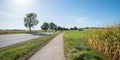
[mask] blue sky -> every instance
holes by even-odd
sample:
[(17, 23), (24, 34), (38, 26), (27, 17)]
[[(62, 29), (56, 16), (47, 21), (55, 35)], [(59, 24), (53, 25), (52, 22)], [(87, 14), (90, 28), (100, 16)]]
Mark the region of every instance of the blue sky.
[(32, 12), (36, 13), (38, 17), (39, 23), (38, 25), (33, 28), (35, 29), (40, 29), (40, 25), (44, 22), (53, 22), (60, 26), (67, 27), (75, 27), (73, 26), (81, 27), (86, 27), (99, 26), (97, 27), (112, 25), (115, 23), (120, 23), (120, 0), (0, 0), (0, 29), (28, 29), (24, 27), (24, 22), (23, 18), (24, 18), (26, 13), (28, 13)]

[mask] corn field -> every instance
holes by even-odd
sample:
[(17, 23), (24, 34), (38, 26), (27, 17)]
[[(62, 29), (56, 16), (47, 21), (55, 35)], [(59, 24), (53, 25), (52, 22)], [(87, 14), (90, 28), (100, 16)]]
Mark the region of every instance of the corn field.
[(87, 41), (88, 44), (94, 49), (98, 52), (99, 52), (105, 57), (110, 59), (108, 60), (120, 60), (120, 25), (115, 25), (110, 27), (104, 28), (103, 28), (95, 30), (94, 31), (90, 33), (89, 38)]

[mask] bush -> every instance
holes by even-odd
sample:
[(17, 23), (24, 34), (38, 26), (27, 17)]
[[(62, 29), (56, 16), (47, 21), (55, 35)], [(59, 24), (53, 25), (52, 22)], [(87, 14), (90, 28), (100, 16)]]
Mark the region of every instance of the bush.
[(79, 31), (83, 31), (82, 27), (81, 29), (80, 27)]

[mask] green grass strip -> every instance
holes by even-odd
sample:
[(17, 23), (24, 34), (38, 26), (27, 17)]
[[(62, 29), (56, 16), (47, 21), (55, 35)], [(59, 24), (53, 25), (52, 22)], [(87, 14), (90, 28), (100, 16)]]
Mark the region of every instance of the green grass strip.
[(69, 31), (64, 34), (64, 44), (66, 59), (69, 60), (104, 60), (103, 57), (102, 57), (91, 49), (84, 41), (83, 39), (87, 37), (87, 33), (90, 31), (86, 30), (84, 31), (79, 32), (81, 31)]
[(30, 57), (38, 50), (48, 43), (50, 41), (57, 35), (59, 34), (57, 33), (52, 35), (51, 35), (39, 38), (35, 39), (20, 43), (14, 45), (1, 49), (0, 50), (0, 60), (26, 60)]

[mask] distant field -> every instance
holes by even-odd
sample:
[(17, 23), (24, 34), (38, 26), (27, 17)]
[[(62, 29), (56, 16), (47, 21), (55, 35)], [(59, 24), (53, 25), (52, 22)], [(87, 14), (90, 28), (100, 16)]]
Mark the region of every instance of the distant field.
[(88, 33), (93, 29), (86, 29), (88, 30), (80, 31), (69, 31), (65, 33), (64, 37), (64, 41), (65, 53), (67, 60), (104, 60), (103, 57), (102, 57), (91, 49), (90, 46), (89, 47), (85, 41), (86, 37), (87, 39)]
[[(95, 60), (120, 60), (120, 24), (118, 25), (116, 25), (104, 28), (96, 29), (87, 29), (86, 31), (86, 29), (82, 31), (69, 31), (65, 33), (64, 38), (65, 49), (67, 60), (92, 60), (90, 59)], [(100, 56), (101, 54), (102, 56), (102, 57)]]
[[(18, 34), (25, 33), (29, 33), (29, 30), (24, 30), (18, 31), (20, 30), (16, 31), (18, 30), (0, 30), (0, 34)], [(32, 30), (32, 33), (45, 32), (42, 30)], [(49, 32), (53, 32), (50, 30), (46, 31)]]

